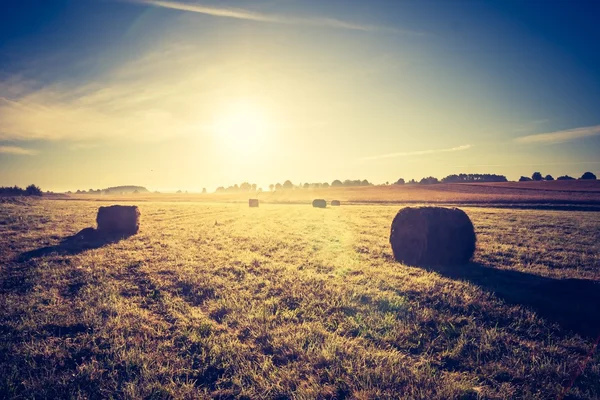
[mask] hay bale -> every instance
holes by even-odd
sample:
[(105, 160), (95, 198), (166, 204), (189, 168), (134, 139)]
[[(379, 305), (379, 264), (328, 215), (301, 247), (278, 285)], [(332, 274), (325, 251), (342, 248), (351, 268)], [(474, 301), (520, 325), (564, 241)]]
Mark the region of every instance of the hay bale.
[(100, 207), (98, 211), (97, 218), (98, 232), (103, 235), (108, 234), (117, 234), (132, 235), (138, 232), (139, 228), (139, 221), (140, 213), (137, 206), (130, 206), (112, 205), (114, 206)]
[(249, 199), (249, 207), (259, 207), (259, 200), (257, 199)]
[(312, 201), (312, 206), (318, 208), (326, 208), (327, 204), (327, 202), (323, 199), (316, 199)]
[(476, 238), (473, 225), (471, 221), (464, 211), (456, 208), (426, 207), (406, 207), (399, 211), (392, 222), (390, 240), (395, 260), (405, 264), (419, 266), (463, 265), (469, 262), (475, 250)]
[(340, 206), (341, 204), (339, 200), (332, 200), (331, 202), (331, 206)]

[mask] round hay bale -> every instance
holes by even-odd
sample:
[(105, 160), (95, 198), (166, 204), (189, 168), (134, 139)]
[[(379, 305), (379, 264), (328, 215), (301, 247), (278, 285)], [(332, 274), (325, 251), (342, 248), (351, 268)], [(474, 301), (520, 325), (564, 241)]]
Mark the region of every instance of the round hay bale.
[(472, 222), (464, 211), (456, 208), (426, 207), (407, 207), (400, 210), (394, 218), (391, 228), (390, 241), (395, 259), (407, 265), (422, 266), (463, 265), (468, 263), (472, 257), (475, 250), (476, 238)]
[(312, 201), (312, 206), (318, 208), (326, 208), (327, 204), (326, 200), (322, 199), (316, 199)]
[(339, 200), (332, 200), (331, 202), (331, 206), (340, 206), (341, 204)]
[(249, 199), (249, 207), (259, 207), (259, 200), (257, 199)]
[(96, 221), (98, 226), (97, 230), (101, 234), (117, 234), (132, 235), (137, 233), (139, 229), (139, 222), (140, 212), (137, 206), (132, 206), (112, 205), (114, 206), (102, 207), (99, 208)]

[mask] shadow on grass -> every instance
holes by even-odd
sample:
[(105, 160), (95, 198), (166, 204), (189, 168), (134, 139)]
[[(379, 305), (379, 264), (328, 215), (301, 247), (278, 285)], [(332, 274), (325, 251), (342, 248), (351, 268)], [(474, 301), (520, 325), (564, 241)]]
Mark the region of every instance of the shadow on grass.
[(63, 238), (58, 245), (42, 247), (37, 249), (25, 252), (16, 257), (16, 262), (25, 262), (35, 258), (42, 257), (53, 253), (63, 255), (65, 254), (70, 255), (78, 254), (86, 250), (99, 248), (111, 244), (116, 243), (133, 235), (130, 234), (99, 234), (94, 228), (86, 228), (74, 235)]
[(576, 332), (583, 336), (595, 338), (600, 334), (600, 281), (580, 279), (554, 279), (517, 271), (492, 268), (478, 263), (472, 263), (461, 267), (437, 267), (428, 269), (449, 278), (468, 281), (479, 286), (485, 290), (493, 292), (507, 303), (515, 305), (522, 305), (531, 309), (548, 321), (557, 323), (563, 328)]
[[(4, 268), (0, 270), (3, 279), (0, 279), (0, 294), (9, 292), (16, 293), (26, 293), (32, 289), (37, 282), (38, 277), (36, 271), (36, 266), (32, 261), (38, 258), (53, 254), (58, 255), (75, 255), (87, 250), (99, 248), (117, 242), (130, 236), (121, 234), (113, 235), (99, 234), (94, 228), (87, 228), (74, 235), (63, 238), (59, 244), (52, 246), (48, 246), (25, 252), (15, 257), (12, 261), (5, 264)], [(74, 296), (85, 284), (82, 277), (78, 276), (75, 269), (72, 283), (67, 286), (64, 296)]]

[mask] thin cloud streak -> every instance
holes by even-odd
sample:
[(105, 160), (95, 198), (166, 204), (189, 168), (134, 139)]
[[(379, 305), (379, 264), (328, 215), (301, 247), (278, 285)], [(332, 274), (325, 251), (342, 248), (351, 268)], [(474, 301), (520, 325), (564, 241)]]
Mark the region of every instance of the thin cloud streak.
[(543, 133), (525, 136), (514, 139), (515, 142), (524, 144), (541, 143), (547, 143), (551, 144), (556, 143), (561, 143), (571, 141), (578, 139), (600, 135), (600, 125), (595, 125), (597, 126), (584, 127), (566, 130), (547, 133)]
[(123, 0), (129, 2), (198, 13), (211, 16), (279, 24), (325, 27), (361, 31), (368, 32), (373, 31), (377, 31), (406, 34), (418, 36), (424, 33), (385, 27), (359, 24), (333, 18), (321, 17), (289, 17), (284, 15), (260, 13), (244, 9), (235, 8), (221, 8), (175, 1), (155, 0)]
[(30, 149), (28, 149), (16, 146), (0, 146), (0, 153), (18, 155), (27, 155), (29, 156), (38, 154), (38, 151)]
[(400, 152), (381, 155), (373, 156), (362, 158), (363, 161), (391, 158), (406, 156), (413, 156), (433, 154), (440, 153), (450, 152), (461, 151), (469, 149), (474, 146), (468, 144), (467, 145), (463, 145), (456, 147), (448, 149), (439, 149), (427, 150), (408, 152)]
[[(124, 65), (95, 80), (83, 83), (58, 82), (10, 97), (0, 97), (0, 141), (72, 141), (74, 146), (92, 146), (99, 140), (104, 141), (119, 138), (134, 141), (148, 141), (168, 139), (183, 135), (203, 135), (208, 131), (205, 122), (209, 117), (208, 112), (200, 112), (208, 102), (204, 92), (212, 88), (205, 86), (204, 81), (222, 82), (231, 67), (223, 67), (218, 71), (212, 64), (200, 70), (188, 59), (177, 53), (168, 58), (150, 55), (141, 60)], [(10, 89), (13, 85), (20, 86), (21, 82), (17, 78), (1, 83)], [(178, 75), (164, 74), (176, 67), (180, 69)]]

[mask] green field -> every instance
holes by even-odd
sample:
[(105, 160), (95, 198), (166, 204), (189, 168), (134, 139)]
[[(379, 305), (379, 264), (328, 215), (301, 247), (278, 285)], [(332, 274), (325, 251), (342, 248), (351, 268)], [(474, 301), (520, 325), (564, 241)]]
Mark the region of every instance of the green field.
[(151, 201), (139, 202), (142, 228), (136, 236), (89, 249), (61, 246), (61, 239), (94, 224), (99, 201), (43, 200), (0, 205), (0, 397), (35, 398), (190, 398), (345, 399), (413, 398), (424, 399), (489, 399), (540, 398), (596, 399), (600, 397), (600, 354), (593, 351), (600, 324), (600, 213), (463, 207), (473, 221), (479, 239), (473, 264), (461, 268), (428, 270), (395, 263), (388, 241), (391, 221), (401, 205), (353, 205), (316, 210), (308, 205), (263, 204), (255, 210), (245, 204)]

